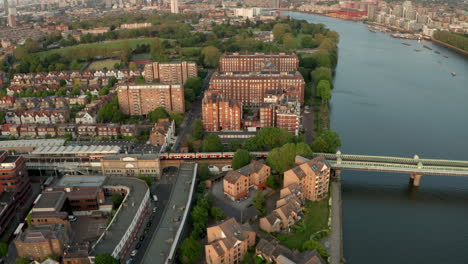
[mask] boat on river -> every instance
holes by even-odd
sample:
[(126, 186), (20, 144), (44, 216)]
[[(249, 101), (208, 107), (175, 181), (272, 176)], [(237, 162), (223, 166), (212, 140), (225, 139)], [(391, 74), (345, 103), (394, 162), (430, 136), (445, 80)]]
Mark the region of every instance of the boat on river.
[(446, 55), (442, 55), (446, 58), (450, 58)]
[(436, 54), (440, 54), (440, 51), (436, 51), (438, 50), (434, 51)]
[(407, 46), (411, 46), (411, 44), (404, 42), (402, 44)]
[(418, 49), (414, 49), (415, 52), (421, 52), (423, 50)]
[(455, 74), (457, 73), (453, 72), (450, 74), (454, 77), (457, 75)]
[(426, 45), (423, 45), (423, 47), (427, 49), (432, 50), (432, 48)]

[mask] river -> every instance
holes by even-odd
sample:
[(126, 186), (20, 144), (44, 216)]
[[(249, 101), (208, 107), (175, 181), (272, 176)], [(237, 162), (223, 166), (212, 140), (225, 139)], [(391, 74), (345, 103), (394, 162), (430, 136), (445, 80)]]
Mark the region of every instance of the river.
[[(371, 33), (365, 24), (314, 15), (285, 12), (295, 18), (323, 24), (340, 33), (339, 56), (331, 105), (331, 128), (339, 133), (342, 141), (341, 152), (346, 153), (381, 155), (391, 155), (412, 157), (416, 154), (425, 158), (459, 159), (468, 161), (468, 59), (434, 43), (395, 39), (383, 33)], [(347, 263), (356, 264), (416, 263), (433, 264), (468, 264), (468, 178), (423, 175), (419, 189), (410, 189), (408, 175), (385, 173), (344, 171), (342, 175), (343, 189), (343, 213), (344, 255)], [(423, 44), (433, 47), (433, 51), (423, 48)], [(401, 45), (402, 42), (409, 42), (412, 46)], [(438, 50), (449, 58), (433, 52)], [(452, 71), (458, 74), (454, 77), (450, 76)], [(413, 50), (422, 49), (421, 53)]]

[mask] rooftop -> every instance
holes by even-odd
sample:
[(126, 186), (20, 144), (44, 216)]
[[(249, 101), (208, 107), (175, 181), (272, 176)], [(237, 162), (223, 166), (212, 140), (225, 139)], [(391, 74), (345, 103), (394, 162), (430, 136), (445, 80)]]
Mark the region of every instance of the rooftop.
[(68, 154), (97, 154), (97, 153), (102, 154), (116, 154), (120, 152), (120, 146), (98, 145), (92, 145), (88, 146), (84, 146), (53, 146), (39, 147), (34, 150), (31, 154), (36, 154), (40, 155), (47, 154), (57, 154), (61, 155)]
[(32, 212), (54, 212), (59, 211), (62, 207), (65, 201), (66, 197), (65, 193), (62, 191), (43, 191), (38, 201), (34, 206), (32, 210)]
[(148, 191), (148, 187), (145, 182), (135, 178), (125, 177), (108, 177), (103, 186), (125, 186), (131, 189), (126, 200), (122, 205), (120, 211), (115, 216), (114, 222), (109, 226), (101, 240), (100, 239), (93, 249), (96, 255), (103, 253), (112, 253), (117, 245), (122, 239), (138, 211), (139, 207)]
[(65, 176), (60, 179), (56, 186), (65, 187), (97, 187), (102, 186), (106, 179), (106, 176)]
[(16, 140), (0, 141), (0, 149), (5, 148), (9, 148), (28, 147), (34, 147), (55, 146), (63, 146), (66, 140), (62, 139), (40, 139), (38, 140)]

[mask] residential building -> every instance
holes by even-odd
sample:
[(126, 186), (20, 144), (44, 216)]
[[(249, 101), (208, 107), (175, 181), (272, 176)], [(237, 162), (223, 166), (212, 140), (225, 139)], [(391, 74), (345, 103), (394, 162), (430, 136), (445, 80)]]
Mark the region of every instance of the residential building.
[(59, 224), (51, 224), (53, 225), (32, 226), (27, 229), (19, 235), (18, 235), (14, 241), (15, 246), (20, 257), (30, 257), (36, 260), (41, 260), (50, 255), (58, 256), (62, 256), (65, 247), (69, 242), (68, 232), (64, 226)]
[(302, 187), (302, 192), (303, 198), (308, 200), (317, 201), (327, 197), (329, 189), (329, 184), (331, 167), (327, 160), (322, 156), (318, 156), (301, 164), (289, 170), (284, 173), (284, 179), (283, 184), (284, 188), (288, 188), (291, 184), (300, 184)]
[(264, 71), (290, 72), (298, 70), (299, 64), (299, 60), (296, 54), (292, 53), (286, 53), (282, 52), (278, 53), (240, 53), (236, 52), (234, 53), (225, 53), (220, 58), (220, 63), (219, 67), (220, 71), (231, 72), (241, 72)]
[(176, 14), (178, 14), (179, 13), (178, 0), (172, 0), (170, 1), (171, 9), (171, 13)]
[(31, 226), (38, 226), (56, 224), (61, 224), (67, 229), (69, 234), (72, 232), (70, 222), (68, 221), (68, 217), (71, 212), (71, 209), (65, 192), (60, 190), (55, 191), (52, 189), (43, 192), (40, 196), (37, 202), (34, 206), (31, 211), (31, 218), (30, 222)]
[(163, 118), (158, 120), (158, 121), (151, 130), (149, 140), (151, 144), (161, 146), (161, 150), (165, 150), (165, 147), (171, 144), (175, 141), (175, 122), (170, 120), (169, 118)]
[(145, 79), (148, 82), (152, 82), (156, 80), (161, 83), (170, 84), (184, 84), (187, 79), (191, 77), (196, 77), (198, 74), (197, 66), (196, 63), (183, 61), (184, 62), (171, 62), (165, 63), (155, 62), (145, 65), (144, 69)]
[(206, 92), (206, 94), (221, 94), (227, 98), (236, 100), (242, 103), (262, 103), (267, 94), (267, 91), (278, 91), (285, 94), (292, 100), (299, 100), (302, 104), (304, 101), (304, 91), (305, 83), (301, 74), (296, 71), (284, 72), (273, 71), (269, 72), (215, 72), (212, 76), (209, 89)]
[(251, 163), (237, 170), (232, 170), (227, 173), (223, 180), (223, 189), (225, 194), (232, 200), (237, 200), (249, 194), (249, 188), (262, 189), (266, 188), (266, 181), (270, 174), (270, 167), (259, 161), (253, 160)]
[(248, 195), (249, 191), (249, 178), (246, 176), (234, 170), (230, 170), (226, 175), (223, 180), (223, 186), (224, 194), (228, 196), (230, 199), (234, 201), (244, 197)]
[(207, 245), (205, 245), (206, 264), (216, 264), (220, 263), (229, 264), (241, 263), (249, 247), (255, 246), (256, 233), (251, 228), (248, 224), (240, 224), (233, 218), (231, 218), (218, 225), (207, 228)]
[(94, 115), (91, 115), (90, 113), (83, 111), (81, 111), (76, 114), (75, 119), (76, 124), (91, 124), (96, 123), (96, 119)]
[(120, 29), (135, 29), (151, 27), (152, 24), (150, 23), (134, 23), (130, 24), (124, 24), (120, 25)]
[(265, 231), (269, 233), (275, 232), (279, 232), (283, 230), (289, 231), (289, 228), (294, 225), (297, 221), (301, 219), (302, 210), (301, 206), (302, 206), (301, 202), (297, 199), (290, 199), (283, 205), (279, 207), (266, 216), (259, 219), (259, 224), (260, 228)]
[(0, 151), (0, 233), (3, 233), (16, 213), (16, 211), (24, 205), (31, 195), (32, 191), (25, 160), (22, 156), (11, 156), (5, 151)]
[(300, 252), (297, 250), (293, 250), (286, 247), (282, 245), (276, 240), (268, 241), (262, 238), (258, 243), (256, 247), (256, 255), (260, 255), (262, 259), (268, 263), (289, 264), (324, 264), (326, 263), (320, 256), (316, 250), (307, 250)]
[(235, 130), (241, 130), (241, 120), (242, 112), (240, 104), (237, 101), (224, 98), (222, 95), (211, 94), (204, 97), (202, 104), (202, 121), (204, 130), (208, 131)]
[(296, 100), (290, 100), (286, 97), (282, 97), (280, 104), (278, 104), (276, 108), (275, 119), (275, 127), (287, 129), (285, 130), (298, 137), (300, 128), (301, 120), (301, 104)]
[(91, 264), (88, 253), (89, 251), (89, 244), (88, 242), (84, 242), (80, 244), (74, 244), (67, 246), (65, 250), (64, 251), (62, 259), (63, 260), (63, 264)]
[(169, 112), (173, 111), (182, 113), (185, 112), (184, 87), (180, 84), (133, 84), (131, 85), (122, 85), (117, 88), (119, 105), (122, 112), (128, 115), (146, 115), (151, 111), (161, 106)]

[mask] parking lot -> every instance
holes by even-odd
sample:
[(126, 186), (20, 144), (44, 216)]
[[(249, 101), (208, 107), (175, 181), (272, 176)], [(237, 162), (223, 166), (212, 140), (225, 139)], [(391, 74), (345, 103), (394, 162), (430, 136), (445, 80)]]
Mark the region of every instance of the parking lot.
[(108, 219), (104, 217), (81, 216), (77, 216), (77, 220), (71, 223), (71, 227), (73, 231), (72, 242), (79, 243), (83, 241), (96, 241), (99, 237), (104, 231), (106, 227)]
[(222, 182), (218, 182), (213, 185), (211, 192), (213, 204), (217, 207), (221, 208), (225, 214), (231, 217), (235, 217), (239, 221), (243, 222), (259, 214), (259, 212), (252, 204), (253, 200), (257, 194), (257, 190), (253, 188), (250, 188), (248, 196), (244, 200), (240, 201), (233, 201), (224, 194)]

